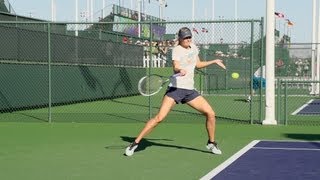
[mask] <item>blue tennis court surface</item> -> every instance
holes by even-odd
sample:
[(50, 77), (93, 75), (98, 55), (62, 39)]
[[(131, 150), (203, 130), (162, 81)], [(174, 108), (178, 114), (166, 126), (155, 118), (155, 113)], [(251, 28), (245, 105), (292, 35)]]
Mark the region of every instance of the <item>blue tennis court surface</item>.
[(255, 140), (250, 143), (223, 163), (200, 179), (205, 180), (209, 179), (220, 180), (267, 180), (288, 180), (297, 179), (320, 180), (320, 142), (292, 141), (263, 141)]
[(311, 100), (307, 103), (298, 109), (294, 112), (291, 114), (295, 115), (297, 114), (300, 115), (320, 115), (320, 99), (314, 99), (312, 100)]

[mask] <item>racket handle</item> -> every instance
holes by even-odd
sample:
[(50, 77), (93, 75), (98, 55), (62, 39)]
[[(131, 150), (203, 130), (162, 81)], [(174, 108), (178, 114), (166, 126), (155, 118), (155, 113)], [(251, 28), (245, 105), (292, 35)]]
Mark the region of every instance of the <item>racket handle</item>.
[(171, 76), (172, 77), (177, 77), (181, 75), (182, 74), (178, 73)]

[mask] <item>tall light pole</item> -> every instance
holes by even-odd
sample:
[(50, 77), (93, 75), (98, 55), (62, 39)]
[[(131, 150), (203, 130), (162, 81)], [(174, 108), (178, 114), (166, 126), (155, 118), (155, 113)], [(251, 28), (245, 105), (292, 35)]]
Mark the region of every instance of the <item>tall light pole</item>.
[(106, 4), (105, 0), (102, 0), (102, 15), (101, 19), (103, 19), (106, 15), (105, 8)]
[[(78, 21), (78, 0), (75, 0), (75, 22), (77, 23)], [(76, 24), (75, 25), (75, 36), (78, 36), (78, 28), (79, 24)]]
[[(192, 0), (192, 21), (195, 21), (195, 0)], [(194, 28), (194, 23), (192, 23), (192, 27)]]
[[(223, 43), (224, 39), (222, 38), (224, 37), (223, 30), (223, 23), (219, 23), (219, 30), (220, 32), (219, 33), (220, 37), (219, 42), (222, 43)], [(219, 21), (223, 21), (224, 20), (224, 16), (219, 16)]]
[[(320, 7), (318, 7), (318, 21), (317, 38), (317, 52), (316, 65), (315, 69), (316, 69), (315, 75), (315, 79), (316, 81), (320, 81), (320, 44), (319, 46), (320, 40), (320, 12), (319, 14), (320, 10)], [(319, 95), (320, 91), (320, 88), (319, 83), (316, 83), (314, 90), (315, 90), (315, 95)]]
[(140, 39), (141, 33), (141, 23), (140, 25), (141, 19), (141, 1), (143, 0), (137, 0), (138, 4), (138, 36)]
[(166, 4), (165, 0), (159, 0), (159, 19), (162, 20), (163, 18), (163, 12), (164, 8), (166, 5)]
[(274, 52), (275, 48), (274, 30), (275, 24), (274, 20), (275, 0), (266, 0), (267, 7), (266, 8), (266, 62), (266, 94), (265, 98), (266, 100), (265, 115), (265, 119), (262, 123), (265, 125), (275, 125), (278, 123), (275, 119), (275, 86), (274, 81), (275, 83), (274, 64), (274, 60), (275, 56)]
[(89, 19), (88, 19), (90, 15), (90, 0), (86, 0), (86, 11), (85, 16), (86, 14), (86, 18), (89, 22)]
[[(203, 32), (205, 32), (205, 42), (204, 43), (206, 48), (208, 48), (208, 43), (209, 45), (208, 38), (208, 33), (206, 32), (207, 30), (206, 29), (202, 29)], [(207, 8), (205, 8), (205, 20), (208, 21), (209, 20), (208, 15)], [(204, 28), (208, 28), (208, 23), (206, 23), (206, 27)]]
[[(234, 34), (234, 38), (235, 52), (237, 52), (237, 46), (238, 36), (237, 38), (238, 34), (238, 24), (237, 22), (233, 25), (235, 25), (234, 30), (235, 31)], [(235, 8), (234, 6), (235, 10), (234, 14), (235, 16), (235, 20), (239, 19), (238, 18), (238, 0), (235, 0)]]
[[(212, 28), (211, 33), (212, 31), (211, 35), (212, 33), (211, 37), (211, 41), (213, 45), (214, 43), (214, 34), (215, 36), (214, 32), (215, 34), (214, 29), (214, 23), (212, 23), (212, 27), (210, 28)], [(215, 6), (214, 0), (212, 0), (212, 19), (214, 22), (215, 16), (214, 18), (215, 14), (215, 10), (214, 12)]]
[(92, 23), (93, 21), (93, 0), (90, 0), (90, 19)]
[(55, 0), (51, 0), (51, 21), (54, 21), (52, 22), (56, 21), (56, 4)]
[(93, 0), (86, 0), (86, 5), (87, 13), (86, 14), (88, 18), (89, 16), (89, 21), (92, 22), (93, 22)]
[[(312, 46), (311, 63), (311, 75), (312, 81), (315, 81), (315, 65), (316, 59), (315, 61), (316, 55), (316, 44), (315, 46), (316, 40), (316, 29), (317, 31), (316, 24), (316, 13), (317, 15), (316, 7), (317, 5), (316, 0), (312, 0)], [(310, 94), (315, 94), (316, 83), (312, 83), (311, 87), (311, 91)]]

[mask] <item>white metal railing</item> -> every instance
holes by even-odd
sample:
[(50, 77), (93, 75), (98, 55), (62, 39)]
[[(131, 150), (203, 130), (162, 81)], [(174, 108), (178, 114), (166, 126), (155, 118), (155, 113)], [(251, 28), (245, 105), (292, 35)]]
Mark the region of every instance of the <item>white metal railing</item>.
[(151, 67), (160, 68), (165, 67), (166, 61), (167, 61), (167, 57), (165, 56), (159, 57), (161, 56), (152, 55), (152, 58), (149, 57), (151, 56), (143, 56), (143, 67)]

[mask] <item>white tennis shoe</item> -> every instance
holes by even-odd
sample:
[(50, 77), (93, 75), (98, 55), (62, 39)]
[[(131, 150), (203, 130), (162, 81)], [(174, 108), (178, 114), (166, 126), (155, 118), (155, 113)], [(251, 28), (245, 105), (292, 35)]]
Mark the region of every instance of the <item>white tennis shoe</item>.
[(218, 155), (222, 154), (222, 152), (218, 147), (216, 142), (211, 143), (213, 142), (208, 142), (207, 146), (205, 147), (213, 153), (213, 154), (217, 154)]
[(132, 143), (126, 148), (125, 153), (126, 156), (132, 156), (133, 155), (135, 150), (138, 146), (138, 144), (134, 142)]

